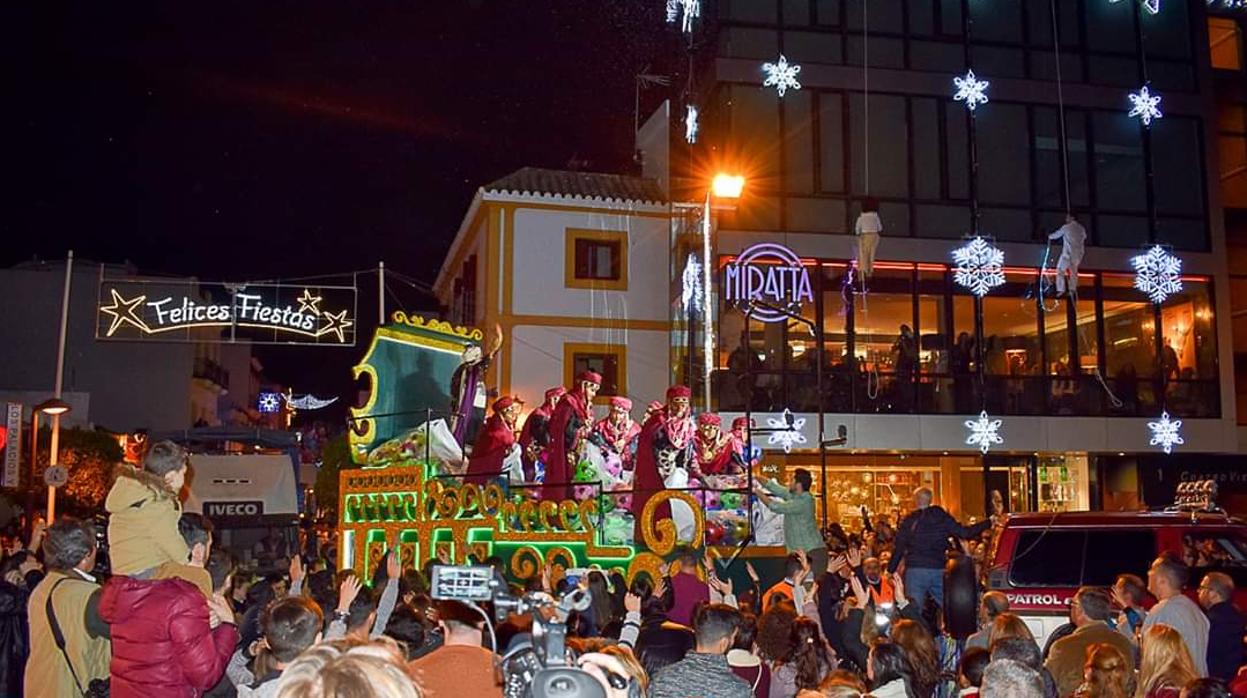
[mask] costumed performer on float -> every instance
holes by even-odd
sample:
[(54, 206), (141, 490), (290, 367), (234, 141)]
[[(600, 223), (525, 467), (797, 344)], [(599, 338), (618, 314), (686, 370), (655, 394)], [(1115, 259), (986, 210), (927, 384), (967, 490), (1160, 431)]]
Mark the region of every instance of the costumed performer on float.
[(762, 454), (761, 446), (754, 445), (750, 448), (749, 439), (753, 421), (742, 416), (734, 419), (731, 426), (732, 437), (734, 442), (735, 460), (743, 470), (747, 471), (760, 463)]
[(694, 438), (694, 470), (693, 475), (702, 477), (710, 475), (727, 474), (735, 469), (733, 463), (735, 454), (734, 441), (730, 435), (723, 432), (721, 416), (711, 413), (702, 413), (697, 420), (697, 432)]
[(541, 491), (542, 499), (556, 501), (568, 498), (577, 463), (580, 445), (593, 428), (593, 401), (601, 385), (601, 375), (591, 371), (586, 371), (577, 376), (575, 387), (560, 400), (552, 415), (549, 425), (550, 442), (542, 458), (546, 468), (544, 486)]
[(618, 455), (622, 465), (625, 470), (632, 470), (633, 466), (637, 440), (640, 434), (642, 427), (631, 418), (632, 401), (626, 397), (616, 396), (609, 399), (609, 414), (597, 422), (589, 440), (602, 449), (604, 453)]
[(467, 454), (484, 422), (488, 395), (484, 380), (485, 373), (502, 344), (502, 329), (496, 324), (487, 352), (483, 352), (479, 345), (470, 345), (463, 351), (461, 365), (452, 373), (451, 386), (451, 428), (454, 437)]
[[(666, 392), (667, 404), (648, 419), (639, 436), (633, 485), (632, 509), (636, 530), (634, 542), (642, 541), (642, 513), (646, 504), (653, 495), (665, 488), (665, 477), (659, 466), (660, 459), (669, 460), (674, 467), (687, 467), (696, 428), (690, 411), (691, 389), (686, 386), (673, 386)], [(654, 521), (671, 518), (670, 503), (663, 502), (656, 511)]]
[(532, 482), (537, 480), (537, 464), (550, 442), (549, 423), (555, 409), (567, 391), (564, 387), (559, 386), (545, 390), (543, 403), (529, 414), (524, 424), (519, 440), (523, 453), (526, 480)]
[(464, 482), (484, 486), (491, 480), (510, 475), (506, 466), (506, 461), (519, 446), (515, 434), (516, 423), (524, 402), (516, 396), (504, 396), (493, 403), (493, 414), (486, 422), (475, 443), (464, 478)]

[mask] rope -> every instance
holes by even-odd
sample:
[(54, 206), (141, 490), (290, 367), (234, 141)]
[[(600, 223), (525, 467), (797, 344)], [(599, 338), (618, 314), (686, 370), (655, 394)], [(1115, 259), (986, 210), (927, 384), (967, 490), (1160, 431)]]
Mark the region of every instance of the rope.
[(1056, 7), (1056, 0), (1050, 0), (1051, 13), (1054, 41), (1055, 68), (1057, 81), (1057, 91), (1059, 110), (1059, 119), (1065, 198), (1065, 204), (1067, 216), (1071, 214), (1071, 195), (1066, 117), (1063, 95), (1063, 85), (1061, 59), (1059, 44), (1059, 25)]
[(864, 139), (865, 143), (864, 160), (865, 193), (868, 197), (870, 193), (870, 131), (869, 102), (870, 91), (869, 87), (868, 56), (869, 27), (868, 22), (868, 12), (869, 0), (863, 0), (863, 71), (864, 123)]

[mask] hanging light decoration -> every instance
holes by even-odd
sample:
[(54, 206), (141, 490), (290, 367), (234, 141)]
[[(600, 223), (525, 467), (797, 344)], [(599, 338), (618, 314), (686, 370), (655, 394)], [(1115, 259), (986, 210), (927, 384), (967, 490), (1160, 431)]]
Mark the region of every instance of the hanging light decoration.
[(796, 79), (802, 68), (796, 64), (790, 64), (782, 53), (776, 63), (763, 63), (762, 70), (766, 76), (763, 82), (764, 87), (776, 87), (778, 94), (782, 99), (788, 89), (799, 90), (802, 84)]
[(1148, 86), (1144, 85), (1138, 92), (1127, 94), (1132, 107), (1128, 114), (1129, 117), (1138, 117), (1145, 128), (1150, 126), (1152, 121), (1164, 117), (1159, 107), (1162, 97), (1158, 94), (1151, 93)]
[(964, 101), (971, 112), (975, 111), (978, 105), (987, 103), (989, 101), (986, 91), (991, 82), (977, 79), (972, 69), (963, 77), (959, 76), (953, 79), (955, 89), (954, 96), (954, 101)]
[(1182, 425), (1182, 420), (1171, 420), (1167, 411), (1163, 411), (1159, 421), (1148, 422), (1147, 425), (1151, 433), (1150, 445), (1154, 446), (1159, 445), (1165, 454), (1170, 454), (1174, 445), (1183, 445), (1184, 441), (1180, 434), (1180, 429)]
[(991, 419), (984, 409), (977, 419), (967, 420), (963, 424), (970, 430), (965, 442), (968, 446), (978, 446), (981, 453), (987, 454), (993, 444), (1003, 444), (1004, 440), (999, 431), (1002, 424), (1002, 419)]
[(954, 271), (954, 281), (980, 298), (987, 294), (991, 289), (1003, 284), (1005, 280), (1003, 268), (1004, 252), (980, 236), (976, 236), (960, 247), (953, 250), (952, 255), (955, 264)]
[(1181, 276), (1181, 259), (1155, 244), (1147, 253), (1130, 258), (1135, 272), (1134, 287), (1148, 296), (1155, 304), (1162, 304), (1169, 296), (1182, 291), (1183, 286)]

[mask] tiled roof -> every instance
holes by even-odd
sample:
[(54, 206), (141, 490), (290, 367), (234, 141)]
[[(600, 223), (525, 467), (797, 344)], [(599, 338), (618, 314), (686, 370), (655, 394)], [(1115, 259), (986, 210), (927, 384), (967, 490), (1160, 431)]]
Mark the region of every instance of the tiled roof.
[(666, 197), (655, 180), (646, 178), (612, 174), (580, 172), (525, 167), (486, 185), (483, 190), (488, 193), (544, 195), (574, 199), (639, 203), (660, 205), (666, 203)]

